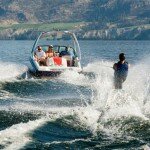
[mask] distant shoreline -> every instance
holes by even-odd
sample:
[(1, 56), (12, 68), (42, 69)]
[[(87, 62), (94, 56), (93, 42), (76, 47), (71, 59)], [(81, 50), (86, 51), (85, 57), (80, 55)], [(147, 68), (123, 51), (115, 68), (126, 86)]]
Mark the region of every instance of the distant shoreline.
[[(134, 39), (136, 40), (130, 39), (124, 39), (126, 40), (120, 39), (111, 39), (113, 40), (109, 39), (110, 40), (104, 39), (78, 39), (78, 41), (136, 41), (134, 42), (138, 41), (142, 41), (149, 42), (150, 40), (150, 39), (146, 40), (142, 39), (143, 40), (138, 40)], [(34, 41), (37, 39), (0, 39), (0, 41)]]
[(41, 31), (53, 31), (54, 29), (61, 30), (69, 30), (75, 33), (78, 39), (83, 40), (150, 40), (150, 25), (148, 24), (141, 25), (137, 26), (121, 27), (119, 28), (115, 27), (111, 28), (92, 29), (88, 28), (87, 24), (83, 22), (76, 22), (74, 23), (49, 23), (29, 24), (23, 23), (17, 24), (5, 25), (5, 26), (1, 24), (0, 29), (0, 40), (34, 40), (37, 38)]

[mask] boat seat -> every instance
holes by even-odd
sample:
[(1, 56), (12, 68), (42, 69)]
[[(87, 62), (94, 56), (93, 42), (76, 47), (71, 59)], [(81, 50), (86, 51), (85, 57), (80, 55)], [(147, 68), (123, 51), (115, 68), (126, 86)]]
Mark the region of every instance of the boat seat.
[(52, 58), (48, 58), (46, 62), (47, 66), (60, 66), (67, 67), (67, 62), (65, 58), (59, 57), (50, 57)]
[(66, 55), (61, 57), (64, 58), (67, 60), (67, 66), (73, 66), (73, 61), (71, 56), (69, 55)]

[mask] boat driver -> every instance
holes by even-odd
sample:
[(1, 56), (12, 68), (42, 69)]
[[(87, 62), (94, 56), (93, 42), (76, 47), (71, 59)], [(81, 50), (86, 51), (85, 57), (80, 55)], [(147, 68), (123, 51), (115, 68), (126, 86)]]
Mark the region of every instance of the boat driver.
[(41, 65), (45, 66), (46, 64), (46, 55), (44, 51), (43, 51), (41, 46), (38, 46), (37, 50), (35, 52), (35, 60), (40, 63), (38, 64)]

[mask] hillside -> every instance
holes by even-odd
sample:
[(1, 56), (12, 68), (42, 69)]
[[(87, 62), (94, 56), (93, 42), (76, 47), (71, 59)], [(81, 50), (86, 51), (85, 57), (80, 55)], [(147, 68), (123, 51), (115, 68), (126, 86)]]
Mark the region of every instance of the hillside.
[(150, 39), (150, 0), (62, 0), (25, 0), (0, 0), (0, 38), (3, 39), (9, 38), (12, 39), (28, 39), (29, 36), (31, 40), (35, 35), (32, 31), (42, 31), (46, 28), (40, 28), (40, 26), (46, 24), (47, 30), (51, 30), (54, 28), (56, 28), (55, 23), (60, 23), (59, 28), (62, 29), (67, 29), (67, 25), (71, 23), (75, 25), (69, 26), (69, 29), (75, 31), (79, 38), (84, 39), (146, 39)]

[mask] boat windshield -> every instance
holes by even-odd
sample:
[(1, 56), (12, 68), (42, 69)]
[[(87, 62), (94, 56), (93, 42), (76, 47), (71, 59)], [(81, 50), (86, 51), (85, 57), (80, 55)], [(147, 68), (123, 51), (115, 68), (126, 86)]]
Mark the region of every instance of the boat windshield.
[(51, 32), (45, 32), (41, 33), (37, 40), (35, 41), (32, 51), (33, 53), (37, 48), (37, 46), (52, 45), (57, 48), (55, 48), (55, 49), (59, 48), (59, 52), (62, 48), (62, 50), (66, 48), (66, 47), (70, 47), (74, 52), (75, 53), (77, 53), (78, 57), (81, 58), (80, 56), (81, 56), (79, 44), (74, 33), (72, 33), (68, 31), (53, 31)]

